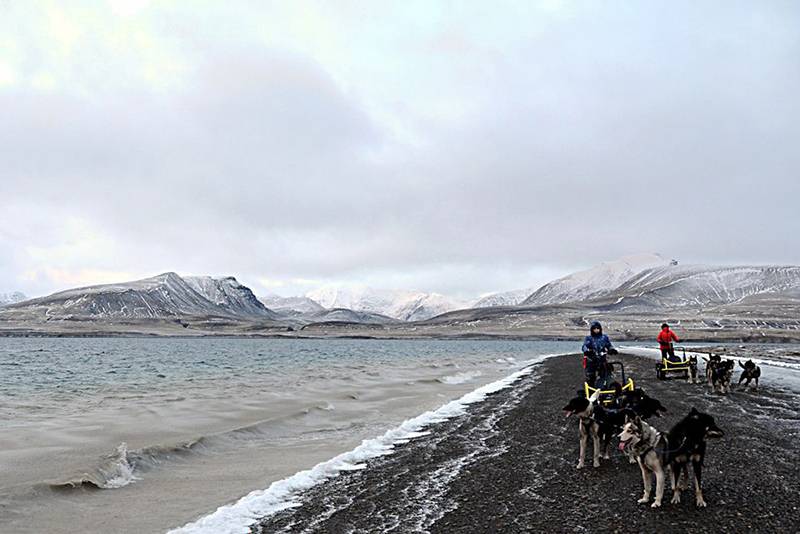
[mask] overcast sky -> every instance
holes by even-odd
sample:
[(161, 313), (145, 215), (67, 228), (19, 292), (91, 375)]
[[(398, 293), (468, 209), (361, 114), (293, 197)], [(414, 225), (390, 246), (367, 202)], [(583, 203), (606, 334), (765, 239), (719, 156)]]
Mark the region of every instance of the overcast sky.
[(468, 297), (492, 291), (534, 286), (573, 270), (631, 253), (658, 252), (686, 263), (800, 263), (800, 2), (565, 2), (301, 1), (281, 2), (44, 2), (0, 0), (0, 291), (20, 290), (33, 296), (73, 286), (137, 278), (168, 271), (191, 274), (235, 275), (258, 293), (299, 294), (331, 282), (426, 290)]

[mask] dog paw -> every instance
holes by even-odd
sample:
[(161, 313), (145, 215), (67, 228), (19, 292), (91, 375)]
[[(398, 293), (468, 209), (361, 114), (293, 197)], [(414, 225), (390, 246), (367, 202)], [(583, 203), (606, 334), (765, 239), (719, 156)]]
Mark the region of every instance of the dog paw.
[(603, 459), (608, 460), (610, 460), (610, 456), (611, 455), (607, 454), (603, 456)]
[(577, 464), (576, 468), (579, 469), (583, 469), (585, 466), (586, 465), (582, 462), (581, 462)]
[(680, 502), (680, 494), (676, 493), (677, 494), (674, 494), (671, 500), (671, 503), (674, 504), (679, 504)]
[(656, 501), (651, 504), (651, 508), (656, 508), (661, 507), (661, 503), (660, 501)]
[(704, 508), (707, 506), (705, 501), (702, 499), (698, 499), (696, 503), (696, 506), (699, 508)]
[(598, 468), (596, 467), (600, 467), (600, 463), (599, 460), (597, 460), (593, 462), (593, 467)]
[(649, 502), (649, 495), (648, 497), (644, 497), (638, 500), (637, 503), (639, 504), (643, 504)]

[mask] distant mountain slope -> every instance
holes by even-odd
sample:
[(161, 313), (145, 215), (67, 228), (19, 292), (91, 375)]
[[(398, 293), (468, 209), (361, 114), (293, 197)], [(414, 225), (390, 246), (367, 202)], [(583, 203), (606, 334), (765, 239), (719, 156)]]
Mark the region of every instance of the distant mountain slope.
[(391, 317), (369, 312), (360, 312), (349, 309), (341, 308), (336, 308), (332, 309), (327, 309), (302, 316), (302, 318), (310, 323), (335, 322), (372, 324), (385, 324), (398, 322), (398, 320)]
[(756, 303), (767, 301), (762, 296), (769, 296), (771, 301), (782, 298), (796, 299), (800, 286), (800, 266), (752, 266), (720, 267), (696, 265), (671, 265), (643, 271), (618, 287), (608, 297), (615, 300), (614, 305), (615, 309), (650, 309), (705, 308), (742, 302)]
[(325, 308), (315, 301), (307, 297), (281, 297), (277, 295), (268, 295), (260, 298), (261, 302), (270, 309), (278, 313), (287, 314), (308, 314), (323, 311)]
[(590, 269), (574, 273), (551, 282), (541, 287), (520, 303), (524, 306), (530, 306), (576, 302), (599, 298), (610, 294), (622, 284), (642, 272), (652, 268), (669, 266), (678, 264), (673, 260), (668, 260), (657, 253), (628, 256), (614, 261), (602, 263)]
[(23, 301), (27, 299), (26, 295), (20, 292), (11, 292), (7, 293), (0, 293), (0, 306), (18, 303)]
[(237, 281), (234, 277), (227, 277), (215, 278), (208, 276), (187, 276), (182, 279), (193, 289), (221, 308), (235, 315), (249, 316), (270, 315), (269, 311), (262, 302), (258, 300), (251, 290)]
[(383, 315), (404, 321), (409, 320), (423, 320), (451, 310), (466, 307), (463, 303), (436, 293), (428, 293), (413, 291), (375, 289), (363, 286), (346, 287), (342, 286), (326, 286), (310, 292), (305, 295), (327, 309), (340, 308)]
[(493, 307), (500, 306), (512, 306), (520, 304), (534, 292), (537, 288), (524, 288), (526, 289), (521, 289), (503, 292), (493, 293), (480, 298), (471, 306), (474, 308)]
[(250, 316), (267, 317), (274, 315), (259, 303), (260, 307), (248, 307), (247, 293), (251, 291), (234, 281), (221, 282), (219, 288), (215, 283), (194, 282), (195, 285), (206, 285), (204, 290), (215, 296), (215, 301), (211, 300), (178, 275), (172, 272), (145, 279), (123, 283), (99, 285), (66, 290), (47, 296), (4, 307), (3, 314), (8, 317), (15, 315), (31, 317), (41, 316), (44, 320), (70, 318), (78, 318), (98, 320), (107, 319), (157, 319), (187, 317), (231, 317), (248, 315), (246, 310), (258, 310)]

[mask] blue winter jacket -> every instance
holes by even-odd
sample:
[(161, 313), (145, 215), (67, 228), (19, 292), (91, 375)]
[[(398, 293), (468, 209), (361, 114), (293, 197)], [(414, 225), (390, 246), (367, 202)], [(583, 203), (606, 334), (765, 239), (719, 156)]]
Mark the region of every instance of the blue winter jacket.
[(588, 352), (592, 354), (588, 357), (587, 366), (594, 367), (593, 365), (602, 361), (600, 354), (603, 352), (613, 348), (613, 347), (608, 336), (602, 333), (602, 328), (599, 322), (594, 321), (591, 325), (591, 328), (600, 327), (600, 335), (591, 335), (586, 336), (582, 347), (582, 352), (587, 353)]

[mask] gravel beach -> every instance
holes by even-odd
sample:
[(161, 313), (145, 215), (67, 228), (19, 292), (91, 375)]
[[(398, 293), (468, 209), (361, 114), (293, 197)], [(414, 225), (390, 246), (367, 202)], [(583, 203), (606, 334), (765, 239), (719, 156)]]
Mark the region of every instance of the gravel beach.
[(369, 461), (363, 470), (344, 473), (302, 494), (299, 506), (268, 517), (253, 526), (252, 532), (420, 532), (445, 533), (508, 532), (797, 532), (800, 485), (797, 463), (800, 459), (800, 419), (796, 394), (763, 381), (760, 392), (734, 392), (727, 396), (709, 393), (705, 384), (693, 385), (680, 380), (656, 381), (653, 360), (623, 354), (619, 356), (638, 385), (669, 408), (666, 416), (649, 421), (659, 430), (666, 431), (694, 407), (714, 416), (725, 437), (709, 442), (702, 487), (709, 508), (696, 510), (692, 488), (678, 505), (670, 504), (671, 490), (667, 488), (663, 508), (655, 509), (635, 503), (642, 493), (640, 469), (616, 452), (598, 468), (575, 469), (578, 456), (578, 420), (565, 418), (561, 409), (583, 383), (579, 355), (548, 359), (510, 388), (491, 395), (483, 402), (470, 406), (466, 414), (429, 428), (430, 433), (398, 447), (394, 454)]

